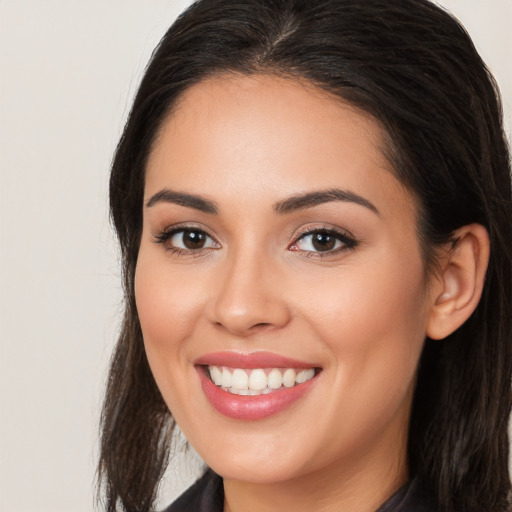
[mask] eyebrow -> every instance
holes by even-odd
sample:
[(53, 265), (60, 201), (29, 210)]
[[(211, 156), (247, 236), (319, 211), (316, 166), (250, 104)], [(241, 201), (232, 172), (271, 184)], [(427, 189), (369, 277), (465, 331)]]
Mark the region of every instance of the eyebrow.
[(274, 204), (273, 207), (274, 211), (279, 214), (286, 214), (298, 210), (310, 208), (322, 204), (335, 201), (350, 202), (367, 208), (378, 215), (380, 214), (377, 208), (368, 200), (350, 191), (343, 190), (335, 188), (321, 191), (316, 191), (308, 193), (295, 195), (285, 200)]
[(173, 203), (182, 206), (195, 209), (205, 213), (214, 214), (218, 214), (219, 209), (215, 202), (206, 199), (198, 195), (189, 194), (175, 191), (168, 189), (163, 189), (155, 194), (146, 202), (146, 207), (149, 208), (159, 203)]
[[(273, 205), (273, 210), (278, 214), (287, 214), (295, 211), (310, 208), (322, 204), (335, 201), (350, 202), (365, 207), (380, 216), (380, 214), (377, 208), (368, 200), (361, 196), (349, 191), (338, 189), (330, 189), (326, 190), (317, 191), (294, 195)], [(195, 209), (208, 214), (219, 214), (219, 208), (215, 202), (207, 199), (199, 195), (191, 194), (175, 191), (165, 188), (153, 195), (146, 203), (146, 207), (149, 208), (159, 203), (171, 203), (186, 207)]]

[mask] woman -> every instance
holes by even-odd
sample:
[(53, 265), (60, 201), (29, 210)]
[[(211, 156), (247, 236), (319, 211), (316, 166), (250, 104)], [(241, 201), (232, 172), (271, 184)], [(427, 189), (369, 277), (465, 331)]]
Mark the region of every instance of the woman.
[(122, 251), (126, 298), (125, 318), (112, 363), (103, 414), (100, 471), (109, 510), (150, 511), (167, 461), (174, 420), (211, 469), (169, 511), (323, 510), (378, 511), (507, 511), (509, 495), (507, 422), (510, 408), (512, 244), (510, 169), (498, 98), (493, 80), (464, 30), (453, 18), (426, 0), (201, 0), (184, 13), (165, 35), (146, 70), (116, 154), (111, 175), (111, 208)]

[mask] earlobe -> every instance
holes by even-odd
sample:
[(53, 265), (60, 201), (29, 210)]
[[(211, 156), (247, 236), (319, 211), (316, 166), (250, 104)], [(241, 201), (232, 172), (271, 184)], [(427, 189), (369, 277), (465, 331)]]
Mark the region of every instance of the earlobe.
[(432, 303), (427, 325), (427, 336), (433, 339), (442, 339), (451, 334), (467, 320), (476, 308), (482, 294), (489, 257), (489, 237), (486, 229), (481, 224), (471, 224), (458, 229), (454, 234), (455, 241), (442, 259), (440, 272), (433, 288)]

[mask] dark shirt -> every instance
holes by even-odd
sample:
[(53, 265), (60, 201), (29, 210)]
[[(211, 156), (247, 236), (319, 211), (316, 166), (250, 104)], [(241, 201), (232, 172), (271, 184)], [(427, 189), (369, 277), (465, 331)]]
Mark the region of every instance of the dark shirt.
[[(171, 505), (163, 512), (223, 512), (224, 496), (222, 478), (217, 475), (212, 471), (208, 470), (203, 477), (194, 484)], [(416, 479), (415, 479), (405, 485), (394, 494), (383, 504), (378, 508), (376, 512), (437, 512), (437, 508), (427, 493), (421, 489)]]

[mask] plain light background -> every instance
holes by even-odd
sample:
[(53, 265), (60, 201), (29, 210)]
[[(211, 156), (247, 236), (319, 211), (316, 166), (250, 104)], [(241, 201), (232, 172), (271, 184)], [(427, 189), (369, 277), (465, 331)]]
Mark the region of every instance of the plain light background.
[[(144, 66), (155, 44), (189, 0), (0, 0), (0, 348), (0, 512), (84, 512), (92, 510), (99, 410), (108, 361), (114, 343), (122, 309), (118, 257), (107, 215), (107, 183), (111, 157)], [(510, 139), (512, 103), (511, 36), (512, 0), (446, 0), (441, 3), (454, 12), (465, 25), (503, 89), (508, 134)], [(179, 472), (178, 488), (164, 489), (160, 503), (164, 503), (193, 477), (194, 461), (192, 471)]]

